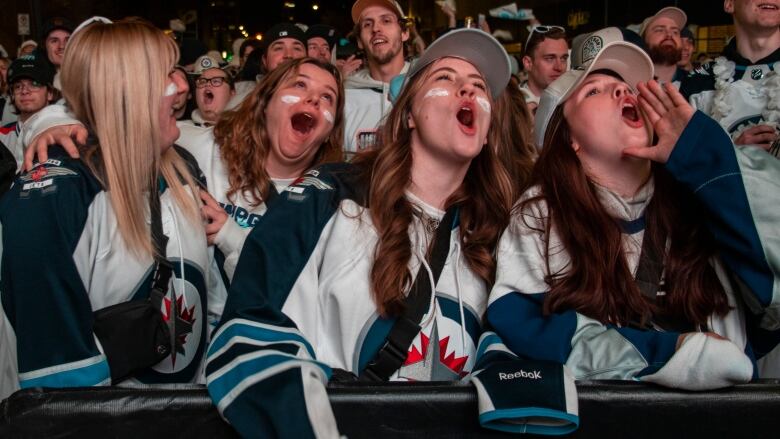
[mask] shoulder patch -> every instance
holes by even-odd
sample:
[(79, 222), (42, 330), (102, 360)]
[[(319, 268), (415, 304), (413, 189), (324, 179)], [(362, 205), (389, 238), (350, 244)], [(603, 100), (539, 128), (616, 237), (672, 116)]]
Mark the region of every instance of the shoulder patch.
[(76, 171), (62, 166), (62, 161), (54, 159), (50, 159), (45, 162), (36, 164), (32, 170), (19, 176), (18, 183), (21, 184), (20, 193), (21, 198), (29, 197), (31, 191), (40, 190), (45, 194), (56, 191), (55, 180), (60, 178), (69, 177), (78, 177), (79, 175)]

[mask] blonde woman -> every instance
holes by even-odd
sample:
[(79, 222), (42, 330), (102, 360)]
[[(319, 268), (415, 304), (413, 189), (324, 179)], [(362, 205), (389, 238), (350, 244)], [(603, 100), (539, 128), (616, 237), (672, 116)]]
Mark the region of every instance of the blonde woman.
[[(0, 204), (2, 231), (2, 332), (13, 335), (16, 344), (2, 343), (3, 357), (17, 358), (19, 387), (60, 387), (106, 385), (113, 382), (170, 383), (197, 382), (207, 338), (205, 276), (208, 259), (205, 235), (199, 212), (198, 190), (187, 162), (171, 147), (179, 133), (173, 113), (174, 95), (185, 86), (172, 71), (178, 55), (176, 45), (159, 30), (144, 22), (131, 20), (112, 23), (104, 19), (90, 23), (74, 33), (67, 47), (61, 74), (64, 95), (77, 119), (89, 129), (90, 137), (80, 151), (80, 159), (71, 159), (59, 148), (51, 149), (49, 159), (20, 176)], [(145, 311), (145, 320), (136, 318), (123, 304)], [(149, 346), (164, 358), (148, 365)], [(144, 338), (148, 332), (158, 337), (161, 321), (167, 340)], [(162, 280), (166, 267), (173, 272), (169, 282)], [(44, 267), (44, 274), (30, 268), (32, 264)], [(153, 285), (159, 292), (151, 300)], [(160, 233), (151, 233), (159, 225)]]

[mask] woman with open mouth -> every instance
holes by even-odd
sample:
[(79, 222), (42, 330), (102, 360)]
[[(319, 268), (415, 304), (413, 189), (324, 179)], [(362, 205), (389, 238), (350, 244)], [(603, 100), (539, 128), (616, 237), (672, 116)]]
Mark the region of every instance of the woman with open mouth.
[[(472, 28), (450, 32), (432, 44), (409, 72), (399, 96), (381, 131), (381, 147), (359, 154), (352, 163), (317, 167), (284, 191), (248, 237), (238, 263), (220, 325), (215, 331), (207, 366), (207, 386), (216, 406), (242, 436), (337, 437), (337, 428), (324, 388), (334, 368), (342, 379), (413, 381), (459, 380), (475, 366), (475, 352), (494, 268), (493, 249), (510, 215), (512, 185), (509, 174), (498, 159), (496, 149), (486, 145), (491, 127), (493, 101), (505, 88), (510, 76), (509, 59), (500, 44), (486, 33)], [(292, 119), (271, 137), (304, 141), (313, 122), (291, 110)], [(404, 342), (388, 341), (396, 321), (406, 328)], [(405, 310), (418, 312), (414, 320)]]
[[(565, 363), (577, 379), (633, 379), (691, 390), (706, 390), (749, 381), (754, 375), (755, 360), (771, 351), (775, 345), (748, 341), (748, 325), (761, 322), (769, 330), (778, 317), (770, 305), (777, 302), (777, 268), (767, 256), (775, 252), (777, 190), (759, 192), (753, 186), (778, 179), (778, 165), (735, 150), (728, 136), (710, 117), (695, 112), (676, 90), (653, 81), (653, 64), (646, 54), (632, 43), (595, 36), (603, 44), (589, 46), (587, 37), (579, 50), (598, 48), (585, 68), (566, 72), (543, 93), (536, 117), (537, 146), (542, 150), (533, 172), (532, 187), (525, 193), (497, 250), (498, 270), (487, 313), (489, 323), (512, 351), (524, 357)], [(764, 376), (778, 376), (778, 363), (769, 355), (760, 362)], [(653, 127), (659, 141), (653, 146)]]
[[(153, 25), (133, 18), (115, 23), (99, 16), (82, 24), (74, 33), (66, 49), (61, 72), (62, 91), (76, 119), (90, 128), (89, 138), (79, 149), (81, 159), (72, 159), (60, 148), (54, 148), (49, 159), (19, 176), (0, 204), (2, 227), (2, 314), (0, 318), (0, 376), (8, 377), (2, 366), (13, 361), (16, 388), (191, 383), (202, 381), (202, 366), (208, 340), (206, 279), (209, 259), (199, 207), (197, 178), (173, 145), (180, 133), (173, 115), (175, 95), (187, 87), (182, 78), (171, 73), (179, 52), (174, 42)], [(6, 397), (10, 390), (0, 378), (0, 397)], [(31, 268), (38, 263), (44, 272)]]
[[(223, 113), (214, 128), (213, 140), (179, 149), (191, 156), (203, 174), (208, 191), (200, 191), (204, 205), (201, 210), (206, 222), (207, 242), (215, 246), (211, 268), (212, 282), (209, 286), (209, 318), (212, 324), (216, 324), (222, 311), (231, 277), (246, 237), (269, 207), (274, 198), (313, 165), (341, 160), (342, 153), (344, 93), (340, 73), (332, 65), (310, 58), (291, 60), (267, 75), (237, 109)], [(39, 118), (38, 126), (58, 124), (39, 135), (50, 143), (61, 143), (72, 156), (77, 157), (79, 153), (70, 136), (80, 139), (87, 133), (81, 125), (65, 125), (79, 122), (65, 113), (55, 118)], [(41, 141), (27, 153), (29, 162), (34, 151), (45, 162), (46, 141)], [(53, 106), (49, 109), (63, 112), (62, 106)]]

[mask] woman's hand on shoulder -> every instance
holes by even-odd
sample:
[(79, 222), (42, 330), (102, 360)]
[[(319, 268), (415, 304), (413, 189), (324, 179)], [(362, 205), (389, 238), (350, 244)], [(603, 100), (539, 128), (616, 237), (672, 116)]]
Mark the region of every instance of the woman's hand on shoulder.
[(639, 104), (646, 118), (646, 122), (650, 123), (658, 137), (658, 143), (650, 147), (630, 147), (623, 150), (624, 154), (640, 158), (649, 159), (661, 163), (666, 163), (682, 133), (695, 113), (694, 109), (671, 83), (660, 84), (655, 80), (644, 83), (638, 83), (639, 95)]
[(39, 162), (45, 162), (48, 158), (48, 150), (51, 146), (60, 144), (72, 158), (79, 158), (79, 153), (78, 148), (75, 142), (82, 145), (86, 143), (88, 134), (87, 130), (83, 125), (74, 124), (72, 125), (62, 125), (49, 128), (37, 136), (33, 140), (26, 149), (24, 155), (24, 170), (28, 171), (32, 169), (34, 160), (37, 156)]
[(224, 225), (228, 217), (227, 213), (225, 211), (209, 193), (204, 190), (200, 190), (200, 197), (204, 204), (201, 208), (201, 212), (203, 217), (206, 222), (205, 229), (207, 237), (207, 241), (209, 245), (214, 245), (217, 235)]

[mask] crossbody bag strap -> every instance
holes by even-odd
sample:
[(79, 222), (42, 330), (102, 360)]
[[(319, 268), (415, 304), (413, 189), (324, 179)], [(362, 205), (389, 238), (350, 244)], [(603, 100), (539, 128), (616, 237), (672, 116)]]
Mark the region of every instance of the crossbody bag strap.
[[(636, 274), (635, 282), (643, 295), (647, 299), (653, 304), (657, 304), (658, 296), (666, 293), (661, 285), (665, 262), (664, 258), (651, 243), (649, 237), (648, 232), (646, 229), (643, 241)], [(695, 326), (688, 322), (662, 315), (653, 315), (652, 324), (667, 331), (686, 332), (695, 331)], [(660, 239), (666, 246), (667, 235), (663, 234)], [(647, 328), (653, 327), (648, 323), (644, 326)]]
[[(368, 364), (360, 376), (360, 381), (386, 381), (406, 360), (409, 347), (421, 329), (420, 324), (423, 317), (430, 307), (430, 303), (433, 298), (430, 282), (425, 267), (421, 266), (410, 291), (405, 300), (405, 310), (396, 320), (387, 336), (384, 344), (373, 359)], [(452, 206), (447, 211), (438, 228), (434, 239), (432, 252), (428, 261), (433, 273), (434, 283), (438, 283), (439, 278), (449, 252), (452, 227), (458, 212), (457, 206)]]

